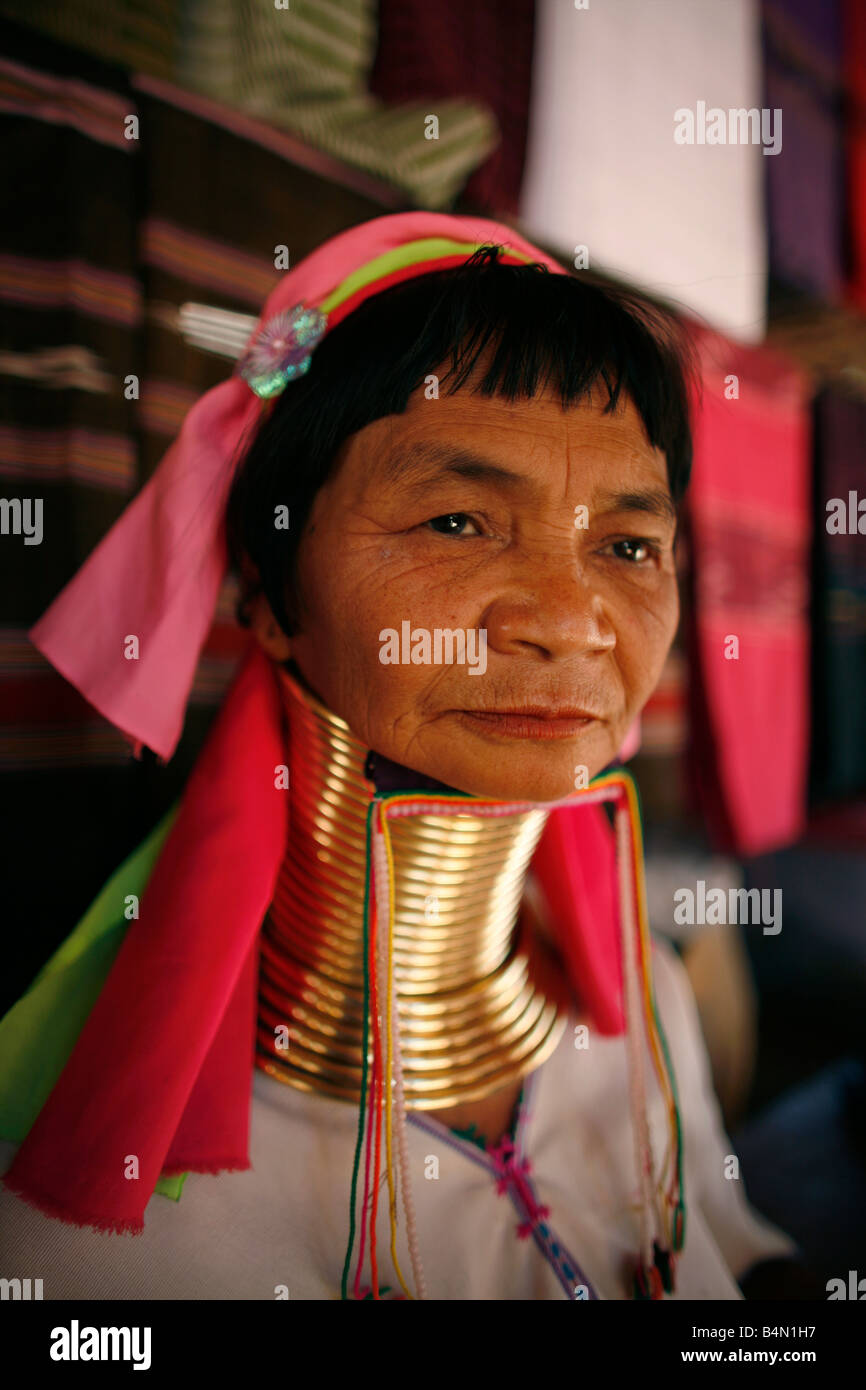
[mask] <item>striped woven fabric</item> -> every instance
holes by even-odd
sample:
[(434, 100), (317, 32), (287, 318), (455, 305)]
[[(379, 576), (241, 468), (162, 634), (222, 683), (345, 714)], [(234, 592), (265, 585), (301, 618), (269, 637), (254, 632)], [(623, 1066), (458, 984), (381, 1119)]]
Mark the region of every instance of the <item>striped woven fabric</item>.
[[(135, 0), (68, 0), (59, 6), (46, 0), (0, 0), (0, 14), (128, 69), (183, 86), (239, 112), (251, 114), (350, 165), (384, 181), (414, 206), (450, 209), (470, 174), (500, 145), (500, 132), (494, 112), (479, 96), (477, 85), (454, 91), (438, 85), (387, 103), (371, 95), (367, 84), (377, 45), (376, 0), (150, 0), (143, 6)], [(508, 71), (527, 71), (531, 58), (531, 23), (516, 36), (508, 24), (500, 23), (499, 68), (505, 53), (514, 53)], [(526, 131), (511, 124), (502, 130), (507, 142), (506, 162), (513, 161), (516, 141), (520, 158)], [(470, 64), (476, 56), (468, 42), (463, 44)], [(511, 84), (502, 71), (499, 86)]]
[(0, 14), (22, 25), (30, 26), (66, 45), (120, 66), (170, 79), (172, 74), (180, 5), (177, 0), (147, 0), (144, 4), (128, 0), (69, 0), (61, 4), (54, 0), (0, 0)]
[(136, 407), (119, 385), (123, 372), (137, 370), (143, 317), (142, 291), (135, 259), (136, 145), (123, 137), (125, 117), (134, 109), (123, 72), (74, 57), (72, 51), (7, 26), (0, 61), (0, 123), (6, 160), (0, 252), (0, 294), (4, 324), (0, 346), (0, 468), (3, 496), (12, 503), (42, 509), (42, 539), (5, 533), (0, 541), (3, 602), (0, 623), (0, 760), (5, 768), (127, 762), (123, 740), (71, 693), (25, 640), (24, 632), (127, 504), (139, 484)]
[(823, 0), (819, 6), (808, 0), (763, 0), (761, 15), (765, 108), (784, 112), (784, 140), (780, 156), (765, 160), (768, 246), (771, 274), (783, 282), (831, 301), (839, 298), (844, 278), (845, 237), (842, 36), (841, 0)]
[(255, 0), (185, 0), (179, 42), (178, 81), (217, 100), (253, 114), (295, 134), (317, 147), (396, 186), (416, 205), (437, 210), (450, 207), (473, 170), (483, 162), (500, 141), (495, 115), (482, 102), (442, 92), (432, 103), (426, 93), (390, 107), (370, 95), (367, 84), (376, 46), (376, 0), (293, 0), (284, 9)]

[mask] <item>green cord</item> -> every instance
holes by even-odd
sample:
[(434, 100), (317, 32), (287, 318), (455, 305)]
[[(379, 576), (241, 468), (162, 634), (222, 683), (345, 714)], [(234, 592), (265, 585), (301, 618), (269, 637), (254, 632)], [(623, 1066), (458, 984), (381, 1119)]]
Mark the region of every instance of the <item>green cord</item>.
[(348, 1300), (347, 1284), (355, 1231), (355, 1210), (360, 1159), (363, 1142), (368, 1060), (368, 1038), (370, 1021), (369, 1010), (369, 902), (371, 855), (371, 825), (375, 802), (371, 801), (367, 811), (365, 889), (363, 927), (364, 984), (363, 1005), (362, 1070), (358, 1129), (351, 1184), (349, 1235), (341, 1282), (341, 1300)]
[[(349, 1234), (341, 1281), (341, 1301), (348, 1301), (348, 1278), (355, 1233), (355, 1214), (358, 1180), (363, 1142), (368, 1063), (368, 1044), (370, 1023), (369, 1002), (370, 985), (369, 974), (369, 913), (372, 817), (378, 803), (385, 801), (391, 796), (406, 793), (376, 793), (367, 810), (365, 886), (363, 928), (364, 983), (363, 1008), (362, 1070), (358, 1128), (351, 1183)], [(467, 794), (459, 792), (442, 794), (455, 800), (466, 798)]]
[(657, 1009), (654, 989), (652, 995), (653, 1014), (656, 1026), (662, 1045), (668, 1077), (673, 1095), (676, 1127), (677, 1165), (679, 1193), (677, 1208), (682, 1213), (681, 1220), (674, 1232), (674, 1250), (680, 1250), (684, 1243), (685, 1220), (686, 1216), (682, 1140), (682, 1131), (676, 1080), (666, 1036)]
[[(673, 1096), (675, 1120), (677, 1164), (679, 1196), (676, 1210), (681, 1213), (681, 1220), (675, 1223), (674, 1238), (674, 1250), (680, 1250), (684, 1242), (685, 1221), (686, 1217), (684, 1175), (683, 1166), (682, 1129), (676, 1080), (669, 1048), (656, 1003), (655, 990), (651, 982), (650, 993), (654, 1021), (662, 1046), (667, 1074)], [(616, 769), (630, 781), (634, 792), (641, 832), (643, 827), (642, 803), (638, 784), (633, 774), (624, 767)]]

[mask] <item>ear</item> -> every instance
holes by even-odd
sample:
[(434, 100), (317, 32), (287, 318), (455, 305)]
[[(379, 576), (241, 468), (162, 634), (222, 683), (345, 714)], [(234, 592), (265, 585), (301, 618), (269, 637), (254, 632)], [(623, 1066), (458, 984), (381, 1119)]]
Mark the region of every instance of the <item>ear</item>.
[(251, 628), (260, 644), (267, 654), (280, 663), (287, 661), (291, 655), (291, 643), (289, 638), (282, 630), (274, 617), (270, 604), (263, 593), (259, 593), (248, 605)]

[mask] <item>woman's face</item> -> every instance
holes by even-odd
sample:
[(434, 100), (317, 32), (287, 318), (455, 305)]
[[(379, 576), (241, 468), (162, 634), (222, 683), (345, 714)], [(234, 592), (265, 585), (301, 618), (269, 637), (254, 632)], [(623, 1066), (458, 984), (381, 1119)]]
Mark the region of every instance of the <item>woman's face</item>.
[(567, 795), (611, 761), (658, 679), (679, 618), (673, 551), (675, 523), (663, 455), (650, 446), (633, 403), (607, 416), (596, 401), (564, 410), (552, 393), (514, 403), (473, 394), (469, 389), (427, 400), (423, 389), (414, 394), (405, 413), (376, 421), (346, 441), (333, 478), (318, 492), (297, 553), (301, 624), (290, 653), (308, 684), (364, 744), (393, 760), (465, 792), (503, 799), (553, 800)]

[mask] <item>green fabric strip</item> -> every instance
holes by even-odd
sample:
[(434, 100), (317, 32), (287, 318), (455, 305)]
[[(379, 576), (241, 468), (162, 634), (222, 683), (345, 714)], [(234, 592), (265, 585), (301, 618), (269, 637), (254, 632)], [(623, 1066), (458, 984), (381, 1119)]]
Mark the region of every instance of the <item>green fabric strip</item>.
[[(25, 992), (0, 1021), (0, 1138), (19, 1143), (26, 1137), (60, 1075), (107, 978), (130, 923), (123, 913), (127, 896), (136, 895), (140, 900), (179, 809), (175, 804), (144, 841), (113, 874), (69, 936), (60, 945)], [(160, 1179), (155, 1189), (178, 1201), (186, 1174)]]
[(176, 1201), (180, 1200), (181, 1192), (188, 1173), (169, 1176), (163, 1174), (157, 1181), (154, 1191)]
[[(457, 254), (473, 255), (484, 242), (464, 243), (445, 238), (424, 238), (404, 244), (380, 255), (350, 274), (319, 306), (323, 312), (328, 313), (363, 287), (405, 266)], [(510, 252), (526, 261), (530, 260), (529, 256), (510, 247)]]

